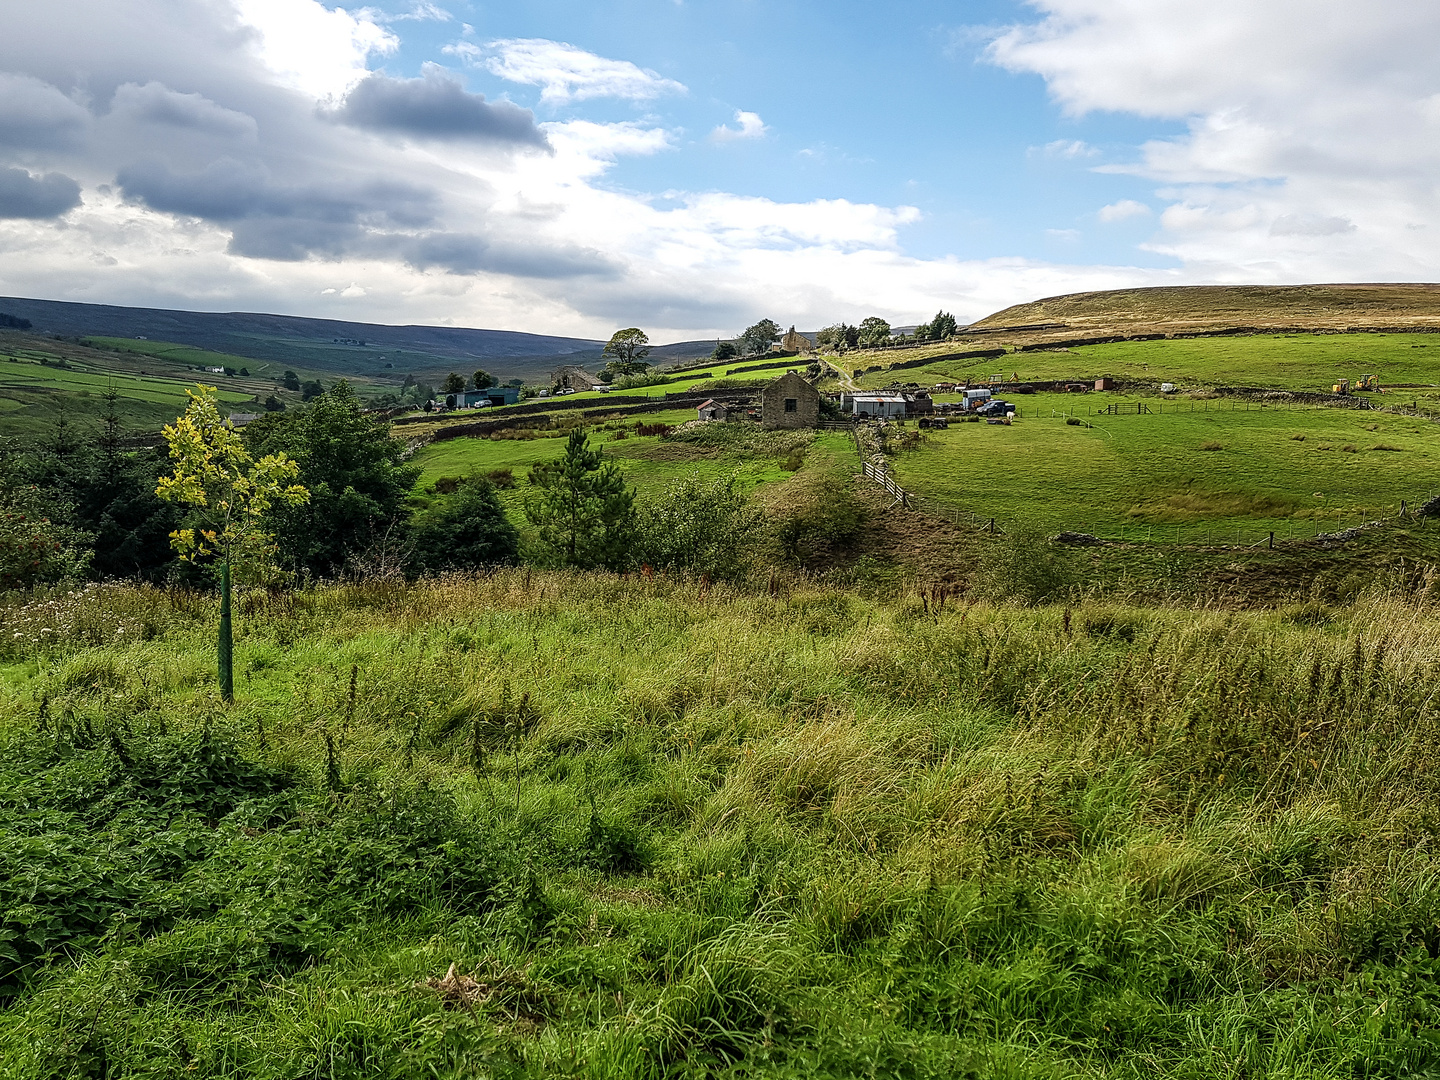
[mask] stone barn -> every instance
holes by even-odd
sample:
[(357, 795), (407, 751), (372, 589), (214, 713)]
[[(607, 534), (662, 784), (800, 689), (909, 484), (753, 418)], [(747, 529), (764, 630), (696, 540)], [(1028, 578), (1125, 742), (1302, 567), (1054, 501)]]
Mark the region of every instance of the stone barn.
[(761, 417), (763, 425), (768, 429), (797, 429), (815, 427), (819, 418), (820, 394), (809, 382), (792, 370), (771, 383), (762, 390)]

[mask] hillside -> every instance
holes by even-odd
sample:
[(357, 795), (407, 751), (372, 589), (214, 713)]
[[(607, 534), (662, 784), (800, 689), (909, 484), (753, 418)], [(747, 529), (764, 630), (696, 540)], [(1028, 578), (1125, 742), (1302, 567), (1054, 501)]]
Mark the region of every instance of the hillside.
[(244, 312), (197, 312), (0, 297), (0, 311), (32, 322), (35, 333), (82, 337), (149, 338), (293, 367), (350, 376), (365, 375), (382, 379), (405, 374), (442, 375), (453, 368), (467, 372), (484, 365), (503, 378), (538, 379), (561, 363), (588, 363), (599, 359), (602, 341), (506, 331), (419, 325), (399, 326)]
[(1386, 284), (1380, 283), (1283, 286), (1191, 286), (1147, 288), (1078, 293), (1051, 297), (1003, 309), (973, 324), (972, 329), (985, 330), (1064, 323), (1054, 331), (1109, 333), (1158, 332), (1169, 333), (1237, 327), (1349, 330), (1382, 327), (1440, 327), (1440, 284)]

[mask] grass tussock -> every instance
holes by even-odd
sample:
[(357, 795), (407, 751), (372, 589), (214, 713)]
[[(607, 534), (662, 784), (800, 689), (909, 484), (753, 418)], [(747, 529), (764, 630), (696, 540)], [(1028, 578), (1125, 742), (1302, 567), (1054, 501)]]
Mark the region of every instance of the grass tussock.
[(1344, 609), (1308, 602), (1272, 612), (1146, 608), (1093, 601), (1010, 607), (902, 592), (883, 600), (779, 579), (766, 589), (518, 571), (413, 584), (370, 582), (248, 598), (238, 624), (236, 704), (219, 703), (210, 670), (214, 604), (208, 596), (107, 586), (0, 603), (0, 987), (0, 1056), (7, 1076), (1038, 1076), (1401, 1076), (1440, 1070), (1440, 995), (1432, 990), (1440, 946), (1440, 866), (1431, 843), (1440, 812), (1439, 619), (1430, 608), (1378, 594)]

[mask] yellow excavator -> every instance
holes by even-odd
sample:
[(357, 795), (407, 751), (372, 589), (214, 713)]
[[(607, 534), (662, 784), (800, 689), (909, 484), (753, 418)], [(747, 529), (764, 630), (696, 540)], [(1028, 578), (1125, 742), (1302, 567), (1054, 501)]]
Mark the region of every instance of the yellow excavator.
[(1347, 395), (1353, 392), (1365, 391), (1378, 393), (1382, 392), (1377, 375), (1372, 373), (1359, 376), (1353, 383), (1347, 379), (1342, 379), (1333, 385), (1333, 392), (1338, 395)]

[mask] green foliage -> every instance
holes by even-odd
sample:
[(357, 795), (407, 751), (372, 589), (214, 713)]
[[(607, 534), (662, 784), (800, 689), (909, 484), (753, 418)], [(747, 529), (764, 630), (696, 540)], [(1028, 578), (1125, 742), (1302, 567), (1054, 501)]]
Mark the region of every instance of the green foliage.
[(831, 567), (835, 560), (849, 554), (855, 547), (865, 522), (865, 513), (849, 484), (837, 478), (825, 475), (806, 477), (802, 474), (787, 489), (787, 498), (783, 505), (777, 507), (772, 529), (781, 559), (789, 564), (817, 571)]
[(303, 485), (292, 483), (300, 469), (281, 449), (253, 458), (239, 434), (218, 415), (213, 388), (199, 386), (184, 414), (163, 430), (173, 465), (172, 475), (159, 477), (155, 494), (186, 509), (187, 524), (171, 534), (171, 545), (182, 558), (193, 562), (213, 556), (242, 575), (256, 577), (264, 576), (272, 567), (273, 539), (266, 526), (272, 508), (297, 507), (309, 501), (310, 494)]
[(459, 486), (456, 494), (415, 520), (411, 536), (413, 572), (469, 571), (514, 562), (518, 552), (518, 536), (515, 528), (509, 521), (496, 495), (496, 484), (484, 479), (473, 479)]
[(613, 378), (620, 376), (631, 376), (643, 374), (650, 366), (643, 361), (649, 352), (648, 337), (640, 328), (627, 328), (615, 332), (604, 348), (602, 355), (611, 358), (604, 369)]
[(817, 346), (842, 351), (848, 348), (856, 348), (860, 343), (860, 328), (846, 324), (842, 322), (822, 329), (817, 334)]
[(301, 389), (301, 382), (297, 374), (291, 370), (285, 370), (282, 382), (285, 389), (298, 393)]
[(466, 388), (466, 382), (464, 376), (454, 372), (450, 372), (445, 378), (442, 384), (442, 392), (446, 394), (457, 394), (463, 392)]
[(303, 383), (301, 389), (303, 401), (308, 402), (325, 394), (325, 389), (320, 379), (306, 381)]
[(35, 484), (27, 483), (23, 477), (17, 449), (10, 439), (0, 443), (0, 590), (32, 588), (37, 585), (77, 579), (85, 576), (93, 555), (89, 545), (90, 536), (52, 517), (57, 511), (64, 513), (67, 507)]
[(479, 390), (483, 390), (496, 385), (496, 380), (494, 376), (483, 370), (477, 370), (473, 373), (472, 382), (474, 389)]
[(780, 327), (769, 318), (763, 319), (749, 327), (740, 335), (739, 340), (748, 355), (762, 355), (769, 352), (772, 344), (780, 339), (782, 333)]
[[(1440, 861), (1428, 840), (1438, 815), (1432, 607), (1383, 597), (1321, 613), (1080, 603), (1071, 610), (948, 603), (935, 588), (866, 596), (778, 575), (756, 594), (665, 579), (515, 570), (480, 577), (338, 585), (255, 599), (238, 706), (218, 709), (203, 671), (203, 597), (110, 585), (65, 598), (66, 616), (41, 596), (0, 605), (4, 641), (22, 618), (63, 628), (61, 639), (22, 645), (0, 675), (0, 1055), (6, 1078), (187, 1076), (818, 1077), (1405, 1077), (1439, 1072)], [(150, 639), (93, 635), (135, 621), (157, 629)]]
[(942, 310), (937, 313), (928, 325), (929, 337), (936, 340), (947, 340), (954, 336), (958, 329), (957, 321), (953, 315)]
[(562, 457), (535, 465), (527, 477), (534, 490), (525, 499), (525, 514), (530, 523), (538, 527), (538, 541), (542, 560), (558, 566), (617, 569), (626, 563), (634, 526), (634, 492), (627, 488), (615, 464), (603, 461), (602, 452), (589, 449), (586, 432), (577, 428), (570, 433)]
[(1030, 522), (1018, 521), (1007, 524), (1007, 534), (984, 550), (978, 592), (993, 599), (1029, 605), (1055, 602), (1066, 598), (1077, 584), (1078, 576), (1065, 556), (1048, 538), (1043, 529)]
[(724, 340), (719, 340), (711, 354), (711, 358), (717, 361), (726, 361), (734, 358), (739, 355), (739, 350), (734, 341)]
[(712, 580), (737, 581), (745, 577), (754, 546), (764, 525), (763, 513), (751, 503), (734, 476), (706, 481), (695, 475), (670, 483), (660, 495), (639, 501), (636, 506), (636, 535), (633, 560), (657, 569), (689, 577), (705, 576)]
[(348, 560), (371, 545), (406, 514), (404, 502), (419, 471), (403, 462), (404, 446), (390, 436), (387, 422), (364, 415), (349, 385), (343, 379), (302, 411), (266, 415), (247, 425), (243, 437), (255, 453), (284, 453), (298, 464), (300, 478), (310, 491), (310, 501), (304, 506), (279, 510), (274, 516), (274, 526), (283, 565), (319, 577), (332, 577), (340, 573)]
[(868, 317), (862, 321), (858, 329), (858, 343), (863, 346), (877, 346), (886, 344), (891, 338), (891, 328), (889, 323), (883, 319), (876, 317)]

